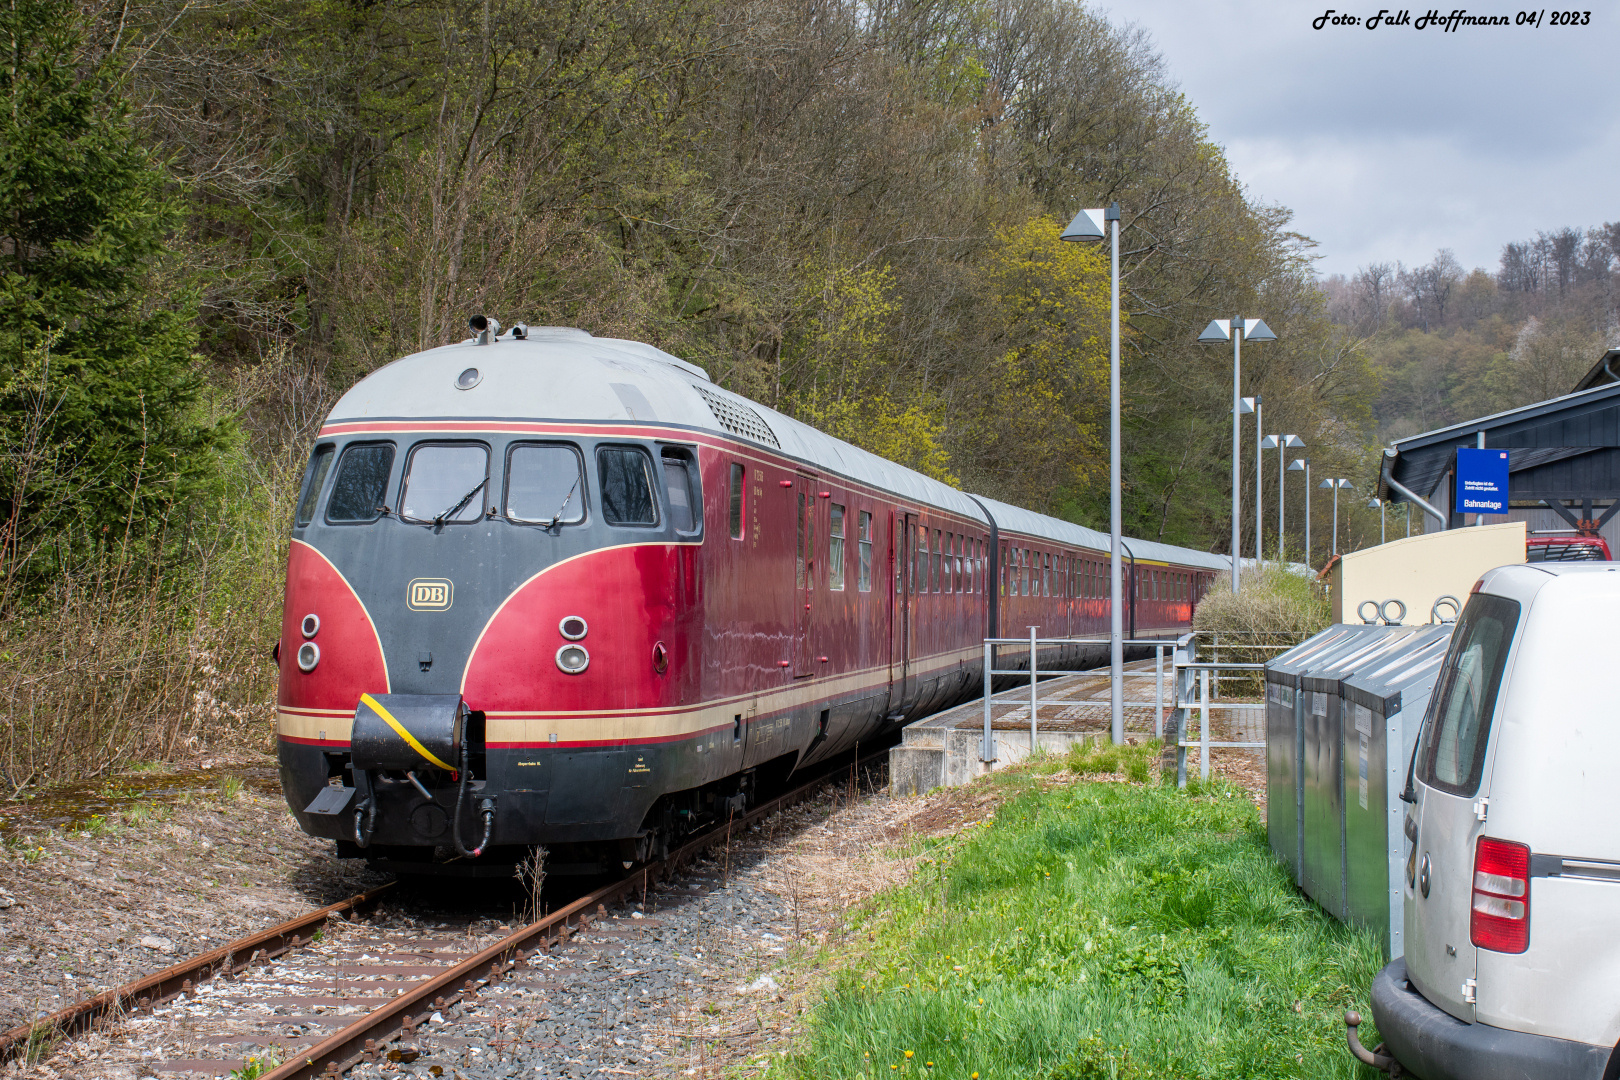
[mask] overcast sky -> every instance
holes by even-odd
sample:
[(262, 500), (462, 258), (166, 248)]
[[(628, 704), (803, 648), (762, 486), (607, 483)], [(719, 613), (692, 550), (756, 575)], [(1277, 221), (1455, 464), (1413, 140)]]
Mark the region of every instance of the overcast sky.
[[(1452, 248), (1465, 268), (1496, 268), (1502, 244), (1566, 225), (1586, 227), (1620, 219), (1620, 96), (1614, 87), (1614, 57), (1620, 54), (1620, 4), (1591, 2), (1591, 24), (1583, 27), (1461, 27), (1454, 32), (1405, 26), (1368, 30), (1364, 23), (1381, 9), (1376, 1), (1336, 9), (1361, 19), (1360, 26), (1310, 26), (1328, 7), (1299, 0), (1102, 0), (1112, 19), (1137, 23), (1150, 32), (1182, 87), (1253, 197), (1292, 208), (1295, 228), (1318, 241), (1321, 273), (1350, 273), (1367, 262), (1403, 260), (1408, 266), (1427, 262), (1442, 246)], [(1467, 9), (1471, 15), (1516, 15), (1516, 8)], [(1412, 7), (1414, 23), (1429, 7)]]

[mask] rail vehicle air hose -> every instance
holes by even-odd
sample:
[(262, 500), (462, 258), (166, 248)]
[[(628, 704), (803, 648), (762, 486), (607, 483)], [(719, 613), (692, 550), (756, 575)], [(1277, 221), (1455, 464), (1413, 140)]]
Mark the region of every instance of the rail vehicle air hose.
[(482, 810), (484, 825), (483, 835), (476, 848), (468, 850), (461, 839), (461, 812), (464, 804), (470, 778), (469, 756), (467, 749), (463, 744), (461, 755), (460, 783), (452, 819), (452, 841), (458, 855), (469, 858), (480, 857), (491, 837), (494, 814), (493, 806), (487, 805)]
[(364, 849), (369, 845), (369, 841), (375, 827), (376, 815), (377, 811), (375, 797), (369, 794), (356, 806), (354, 825), (354, 834), (356, 845)]

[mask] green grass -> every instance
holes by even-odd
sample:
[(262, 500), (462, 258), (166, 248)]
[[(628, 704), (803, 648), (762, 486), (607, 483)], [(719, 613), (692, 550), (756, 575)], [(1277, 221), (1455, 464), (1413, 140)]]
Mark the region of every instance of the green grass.
[[(887, 893), (856, 915), (835, 976), (796, 1047), (766, 1067), (771, 1077), (918, 1077), (1041, 1080), (1146, 1080), (1152, 1078), (1372, 1077), (1344, 1049), (1343, 1009), (1365, 1006), (1365, 993), (1383, 960), (1376, 937), (1335, 923), (1296, 892), (1268, 851), (1262, 818), (1243, 791), (1218, 783), (1180, 793), (1169, 787), (1082, 781), (1038, 791), (1039, 767), (996, 779), (1014, 790), (994, 819), (928, 846), (912, 884)], [(1077, 773), (1143, 772), (1154, 747), (1091, 747), (1076, 749), (1068, 761)]]

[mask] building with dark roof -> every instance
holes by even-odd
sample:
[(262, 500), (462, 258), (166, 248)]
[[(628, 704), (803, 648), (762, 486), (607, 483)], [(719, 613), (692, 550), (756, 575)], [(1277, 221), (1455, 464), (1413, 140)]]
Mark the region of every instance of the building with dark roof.
[[(1571, 394), (1403, 439), (1384, 451), (1378, 482), (1378, 497), (1422, 507), (1425, 530), (1457, 527), (1478, 522), (1525, 521), (1531, 534), (1580, 531), (1601, 534), (1613, 550), (1620, 550), (1620, 420), (1620, 350), (1610, 350)], [(1475, 447), (1509, 450), (1509, 513), (1504, 515), (1464, 514), (1453, 508), (1457, 449)]]

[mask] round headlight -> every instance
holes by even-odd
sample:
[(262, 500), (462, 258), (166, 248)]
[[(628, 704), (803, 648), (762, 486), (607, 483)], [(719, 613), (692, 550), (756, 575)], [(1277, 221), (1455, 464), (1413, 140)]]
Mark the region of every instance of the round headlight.
[(296, 662), (301, 671), (308, 673), (313, 671), (319, 662), (321, 653), (318, 645), (312, 641), (305, 641), (299, 648), (296, 654)]
[(569, 674), (581, 674), (589, 665), (589, 654), (583, 646), (575, 644), (569, 644), (559, 649), (556, 655), (556, 663), (560, 670)]
[(586, 621), (582, 617), (574, 616), (569, 616), (560, 621), (559, 630), (562, 636), (571, 641), (578, 641), (585, 637), (588, 629)]
[(312, 638), (317, 634), (320, 627), (320, 620), (318, 615), (312, 613), (304, 616), (301, 622), (301, 629), (302, 635), (306, 638)]
[(481, 382), (482, 376), (478, 368), (470, 367), (461, 372), (457, 378), (455, 384), (458, 389), (467, 390), (474, 388)]

